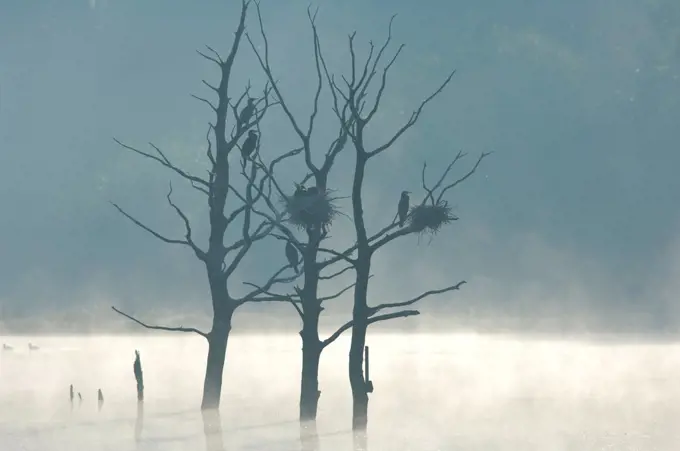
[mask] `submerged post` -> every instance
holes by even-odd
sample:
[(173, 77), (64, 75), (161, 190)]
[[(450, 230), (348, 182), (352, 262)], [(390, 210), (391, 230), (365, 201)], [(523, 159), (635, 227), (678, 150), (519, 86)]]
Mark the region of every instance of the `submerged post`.
[(370, 381), (369, 364), (369, 347), (365, 345), (364, 350), (365, 371), (366, 391), (368, 393), (372, 393), (373, 391), (373, 384), (371, 380)]
[(133, 370), (136, 381), (137, 399), (137, 416), (135, 424), (135, 440), (139, 441), (141, 438), (143, 427), (143, 420), (144, 414), (143, 409), (144, 397), (144, 393), (143, 372), (141, 364), (140, 354), (138, 350), (135, 350), (135, 360), (133, 366)]
[(140, 355), (139, 350), (135, 350), (135, 360), (133, 366), (134, 375), (136, 380), (137, 388), (137, 398), (140, 402), (144, 400), (144, 395), (143, 372), (141, 364)]
[(70, 384), (69, 391), (70, 404), (71, 410), (73, 409), (74, 401), (74, 391), (73, 384)]
[(98, 411), (101, 411), (104, 401), (103, 393), (101, 389), (98, 389), (98, 394), (97, 392), (98, 398)]

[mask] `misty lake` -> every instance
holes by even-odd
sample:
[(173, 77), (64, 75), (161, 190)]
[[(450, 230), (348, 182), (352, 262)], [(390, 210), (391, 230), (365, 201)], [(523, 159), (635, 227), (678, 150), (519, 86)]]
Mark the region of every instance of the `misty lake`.
[[(577, 451), (610, 449), (643, 451), (675, 449), (680, 440), (677, 424), (680, 413), (680, 344), (620, 344), (468, 334), (434, 335), (370, 335), (371, 377), (375, 386), (369, 410), (369, 444), (372, 451), (405, 450), (506, 450)], [(2, 337), (2, 342), (15, 347), (0, 354), (0, 450), (183, 450), (206, 449), (199, 406), (207, 345), (200, 337), (170, 335), (166, 336)], [(300, 450), (297, 411), (301, 343), (292, 335), (234, 335), (230, 341), (221, 412), (225, 445), (230, 450)], [(326, 350), (321, 363), (321, 395), (318, 425), (322, 451), (351, 450), (351, 400), (346, 373), (347, 336)], [(146, 388), (144, 431), (139, 444), (133, 438), (136, 414), (135, 385), (132, 369), (135, 348), (141, 352)], [(71, 383), (84, 399), (70, 410), (68, 390)], [(97, 391), (101, 387), (105, 401), (100, 413), (97, 408)], [(28, 342), (41, 347), (31, 351)]]

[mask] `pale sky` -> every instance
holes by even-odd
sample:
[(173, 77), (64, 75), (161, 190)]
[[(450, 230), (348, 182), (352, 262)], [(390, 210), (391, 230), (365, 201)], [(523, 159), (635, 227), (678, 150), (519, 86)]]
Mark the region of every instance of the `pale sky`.
[[(495, 151), (475, 176), (448, 199), (462, 220), (432, 240), (408, 238), (378, 257), (372, 295), (387, 298), (465, 279), (470, 282), (461, 293), (428, 302), (421, 308), (446, 320), (520, 325), (524, 329), (542, 326), (655, 330), (678, 329), (680, 317), (676, 295), (680, 276), (680, 180), (677, 176), (680, 106), (680, 9), (669, 0), (488, 1), (384, 1), (318, 1), (321, 42), (334, 72), (347, 71), (346, 35), (356, 28), (358, 44), (383, 38), (390, 15), (397, 13), (393, 39), (408, 44), (393, 73), (375, 140), (382, 140), (452, 68), (458, 71), (449, 88), (423, 116), (418, 126), (371, 168), (366, 197), (374, 219), (392, 217), (402, 188), (418, 194), (421, 162), (427, 158), (433, 168), (444, 163), (459, 149), (469, 153), (470, 164), (480, 151)], [(188, 94), (208, 95), (200, 79), (216, 80), (216, 70), (194, 52), (207, 44), (227, 54), (237, 19), (235, 1), (100, 0), (3, 0), (0, 4), (0, 293), (5, 317), (35, 315), (43, 311), (99, 312), (112, 303), (143, 311), (208, 309), (205, 274), (190, 252), (160, 243), (121, 218), (108, 203), (114, 200), (164, 233), (181, 235), (181, 224), (164, 202), (170, 173), (115, 146), (112, 136), (140, 147), (153, 140), (177, 160), (200, 170), (209, 111)], [(314, 90), (305, 2), (264, 0), (262, 6), (271, 45), (272, 63), (297, 113), (307, 113)], [(280, 242), (259, 245), (239, 274), (245, 280), (264, 275), (260, 261), (284, 257)], [(263, 81), (249, 46), (243, 42), (233, 85)], [(178, 195), (191, 215), (200, 218), (205, 204), (176, 180)], [(274, 120), (262, 138), (273, 146), (291, 138), (285, 121)], [(348, 195), (347, 174), (339, 170), (335, 179), (340, 195)], [(318, 142), (325, 143), (335, 131), (330, 125), (319, 129)], [(346, 236), (352, 224), (341, 218), (335, 236)], [(348, 313), (348, 297), (335, 305), (338, 314)], [(259, 39), (253, 13), (247, 29)], [(280, 176), (292, 185), (291, 173)]]

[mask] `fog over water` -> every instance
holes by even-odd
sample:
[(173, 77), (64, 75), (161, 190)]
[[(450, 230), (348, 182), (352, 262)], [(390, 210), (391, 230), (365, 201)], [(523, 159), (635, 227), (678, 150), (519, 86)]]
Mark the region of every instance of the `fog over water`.
[[(673, 450), (680, 440), (676, 422), (680, 415), (680, 346), (669, 344), (619, 344), (552, 340), (470, 334), (413, 335), (409, 336), (377, 334), (368, 338), (371, 349), (371, 377), (376, 385), (370, 404), (369, 445), (371, 450), (518, 450), (591, 451), (608, 450)], [(171, 450), (204, 449), (203, 425), (198, 407), (206, 350), (202, 338), (171, 336), (154, 337), (1, 337), (16, 348), (0, 353), (0, 449), (49, 450)], [(221, 412), (226, 449), (271, 450), (300, 450), (297, 408), (299, 384), (299, 342), (296, 337), (275, 335), (263, 336), (234, 335), (230, 344)], [(323, 451), (351, 450), (351, 399), (345, 371), (348, 341), (342, 339), (323, 354), (321, 368), (321, 396), (318, 426)], [(133, 437), (136, 414), (135, 388), (132, 366), (134, 348), (141, 351), (146, 387), (145, 416), (141, 441), (136, 445)], [(83, 394), (83, 404), (70, 411), (67, 386), (72, 383)], [(101, 387), (106, 401), (101, 412), (97, 412), (96, 392)], [(29, 352), (27, 343), (34, 342), (41, 349)]]
[[(367, 132), (371, 146), (392, 136), (424, 98), (455, 68), (452, 83), (426, 109), (418, 124), (368, 167), (363, 198), (369, 235), (391, 222), (402, 189), (419, 199), (423, 161), (434, 176), (460, 150), (469, 154), (454, 173), (462, 176), (481, 152), (494, 152), (471, 178), (445, 196), (459, 219), (432, 238), (406, 235), (377, 252), (371, 266), (369, 303), (397, 302), (465, 280), (461, 290), (423, 300), (417, 317), (370, 327), (372, 393), (368, 409), (370, 451), (602, 451), (672, 451), (679, 448), (680, 390), (680, 176), (680, 0), (545, 0), (507, 1), (319, 0), (318, 28), (325, 59), (337, 80), (349, 70), (348, 34), (356, 31), (357, 54), (366, 57), (369, 42), (382, 43), (394, 13), (393, 46), (407, 45), (391, 72), (383, 104)], [(0, 340), (8, 346), (0, 352), (0, 450), (192, 450), (205, 448), (204, 419), (199, 411), (208, 345), (196, 335), (144, 335), (138, 325), (111, 312), (112, 305), (149, 323), (210, 329), (212, 311), (205, 269), (192, 250), (159, 242), (112, 209), (111, 200), (168, 237), (185, 236), (184, 224), (166, 202), (168, 184), (192, 224), (195, 242), (205, 248), (210, 231), (204, 195), (149, 160), (121, 149), (111, 138), (142, 148), (151, 141), (184, 170), (203, 175), (208, 166), (205, 135), (213, 111), (189, 95), (212, 96), (201, 80), (217, 84), (218, 70), (195, 53), (207, 44), (225, 55), (231, 45), (239, 1), (97, 0), (0, 0)], [(237, 310), (227, 353), (220, 421), (227, 450), (299, 450), (300, 318), (289, 304), (250, 303)], [(262, 0), (262, 12), (276, 78), (300, 123), (308, 122), (316, 79), (306, 0)], [(319, 429), (322, 451), (351, 450), (352, 399), (347, 373), (348, 333), (321, 354)], [(228, 281), (230, 294), (238, 297), (286, 263), (281, 241), (269, 237), (255, 244)], [(343, 249), (354, 242), (350, 196), (354, 152), (340, 153), (328, 180), (341, 212), (332, 225), (327, 247)], [(261, 154), (267, 162), (300, 144), (284, 113), (274, 108), (261, 123)], [(318, 164), (338, 130), (328, 91), (323, 94), (311, 147)], [(232, 77), (233, 97), (250, 81), (259, 91), (266, 80), (248, 44), (243, 41)], [(352, 289), (322, 306), (321, 329), (333, 331), (352, 317)], [(143, 422), (139, 423), (132, 366), (135, 348), (141, 351), (146, 387)], [(280, 165), (275, 177), (290, 192), (307, 170), (298, 160)], [(352, 271), (320, 285), (319, 297), (331, 296), (354, 282)], [(262, 49), (253, 9), (245, 27)], [(71, 409), (67, 393), (70, 383), (84, 397)], [(242, 232), (238, 224), (227, 231), (227, 241), (236, 240)], [(277, 293), (293, 293), (292, 284), (274, 287)], [(97, 389), (105, 396), (101, 412), (96, 404)], [(241, 204), (231, 197), (226, 214)]]

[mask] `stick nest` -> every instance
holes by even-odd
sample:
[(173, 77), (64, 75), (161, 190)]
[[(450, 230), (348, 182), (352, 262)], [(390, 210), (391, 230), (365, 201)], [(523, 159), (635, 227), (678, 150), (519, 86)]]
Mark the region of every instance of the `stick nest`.
[(447, 202), (443, 201), (433, 205), (429, 205), (425, 204), (412, 207), (410, 211), (409, 220), (409, 226), (413, 228), (415, 232), (436, 234), (444, 226), (458, 219), (453, 213)]
[(284, 196), (282, 200), (286, 211), (288, 214), (288, 221), (292, 224), (301, 229), (312, 228), (318, 226), (324, 229), (330, 227), (335, 217), (339, 212), (334, 203), (334, 198), (330, 197), (329, 192), (325, 191), (310, 189), (309, 191), (300, 191), (290, 196)]

